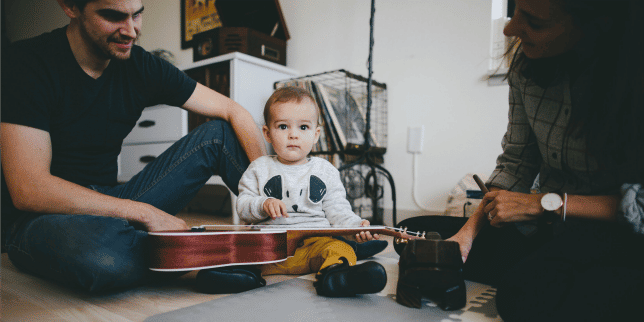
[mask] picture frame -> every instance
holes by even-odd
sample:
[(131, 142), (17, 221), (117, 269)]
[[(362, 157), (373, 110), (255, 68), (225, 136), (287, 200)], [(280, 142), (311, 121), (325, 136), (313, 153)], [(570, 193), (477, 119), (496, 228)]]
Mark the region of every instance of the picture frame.
[(200, 34), (206, 33), (222, 26), (222, 22), (215, 6), (215, 0), (181, 0), (181, 48), (185, 49), (193, 47), (196, 43), (196, 36)]

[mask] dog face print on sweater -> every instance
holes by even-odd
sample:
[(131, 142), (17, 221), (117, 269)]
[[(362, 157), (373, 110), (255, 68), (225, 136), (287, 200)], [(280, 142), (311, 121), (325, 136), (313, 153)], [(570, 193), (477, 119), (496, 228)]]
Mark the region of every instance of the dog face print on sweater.
[(314, 175), (310, 175), (309, 180), (303, 180), (302, 182), (298, 182), (295, 187), (286, 187), (281, 175), (276, 175), (267, 181), (263, 189), (264, 194), (268, 197), (272, 197), (283, 201), (287, 208), (288, 212), (297, 212), (302, 209), (314, 207), (320, 203), (326, 194), (327, 190), (325, 183), (318, 177)]

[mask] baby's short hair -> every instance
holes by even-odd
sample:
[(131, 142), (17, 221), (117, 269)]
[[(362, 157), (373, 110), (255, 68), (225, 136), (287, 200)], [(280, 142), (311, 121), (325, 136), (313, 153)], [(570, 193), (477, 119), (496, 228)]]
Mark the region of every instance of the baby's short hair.
[(277, 103), (295, 102), (298, 103), (305, 99), (309, 99), (315, 107), (318, 118), (318, 123), (320, 122), (319, 119), (320, 111), (317, 105), (315, 100), (309, 91), (303, 88), (299, 87), (285, 86), (287, 87), (282, 87), (274, 91), (274, 93), (270, 96), (265, 105), (264, 112), (263, 114), (265, 123), (267, 126), (269, 124), (270, 116), (270, 110), (273, 105)]

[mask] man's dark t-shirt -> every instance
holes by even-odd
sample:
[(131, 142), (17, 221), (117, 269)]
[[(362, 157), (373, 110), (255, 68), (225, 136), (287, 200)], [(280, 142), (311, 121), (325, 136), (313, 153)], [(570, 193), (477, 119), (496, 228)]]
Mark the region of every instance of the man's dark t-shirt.
[[(133, 46), (130, 59), (124, 60), (112, 59), (99, 79), (94, 79), (85, 73), (75, 59), (66, 36), (66, 26), (40, 36), (12, 44), (8, 50), (3, 49), (2, 60), (2, 122), (28, 126), (49, 132), (52, 145), (52, 158), (50, 171), (53, 175), (80, 185), (117, 185), (117, 159), (123, 140), (133, 128), (145, 107), (161, 104), (182, 106), (192, 94), (197, 83), (168, 62), (147, 52), (139, 46)], [(3, 176), (2, 181), (2, 225), (4, 230), (7, 221), (14, 222), (5, 210), (12, 212), (12, 205)]]

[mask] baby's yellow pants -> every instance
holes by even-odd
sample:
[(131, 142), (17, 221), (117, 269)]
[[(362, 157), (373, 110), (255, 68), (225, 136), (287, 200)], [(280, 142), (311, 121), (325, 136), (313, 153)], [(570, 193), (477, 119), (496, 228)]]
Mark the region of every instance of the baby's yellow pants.
[(277, 263), (261, 265), (262, 275), (284, 274), (291, 275), (295, 275), (308, 274), (313, 272), (317, 272), (331, 265), (342, 263), (341, 257), (346, 258), (351, 266), (355, 266), (357, 259), (355, 253), (352, 247), (342, 241), (329, 237), (313, 237), (303, 240), (302, 246), (297, 248), (295, 254), (284, 261)]

